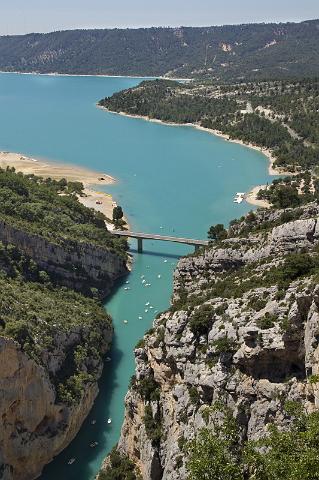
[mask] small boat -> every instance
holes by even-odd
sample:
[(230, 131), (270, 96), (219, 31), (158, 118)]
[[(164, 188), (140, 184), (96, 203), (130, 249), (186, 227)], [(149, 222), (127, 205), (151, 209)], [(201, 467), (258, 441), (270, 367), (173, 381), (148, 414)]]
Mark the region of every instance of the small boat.
[(93, 425), (97, 424), (96, 423), (96, 420), (92, 420), (91, 423)]
[(165, 258), (164, 263), (167, 263), (167, 259), (166, 260)]
[(124, 320), (123, 323), (126, 324), (128, 323), (128, 320)]
[(112, 419), (110, 418), (108, 418), (107, 423), (110, 424), (112, 423)]
[(144, 318), (141, 316), (139, 316), (138, 319), (141, 320)]
[(149, 309), (153, 309), (154, 307), (153, 306), (149, 306)]
[(110, 357), (106, 357), (105, 361), (108, 362), (112, 361), (111, 360), (111, 358)]
[(127, 281), (124, 283), (128, 284), (131, 282)]
[(144, 278), (142, 281), (142, 284), (145, 284), (146, 282), (146, 280)]
[(98, 444), (98, 442), (91, 442), (90, 445), (91, 448), (93, 448), (97, 446)]
[(159, 273), (157, 277), (160, 279), (161, 277), (161, 275)]
[(76, 459), (75, 458), (71, 458), (70, 460), (69, 458), (68, 464), (71, 465), (75, 462)]
[(145, 309), (145, 313), (148, 313), (148, 309)]
[(237, 192), (234, 198), (233, 202), (238, 204), (242, 203), (243, 199), (244, 201), (245, 193), (243, 192)]
[(146, 302), (145, 305), (145, 306), (149, 306), (150, 304), (150, 302)]

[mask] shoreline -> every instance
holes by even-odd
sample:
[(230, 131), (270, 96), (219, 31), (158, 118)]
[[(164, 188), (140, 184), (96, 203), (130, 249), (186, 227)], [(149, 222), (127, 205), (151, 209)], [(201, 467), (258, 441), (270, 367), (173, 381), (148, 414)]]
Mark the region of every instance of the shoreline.
[[(239, 139), (232, 139), (226, 134), (220, 131), (203, 127), (201, 125), (193, 123), (179, 123), (167, 122), (159, 119), (151, 118), (147, 116), (131, 114), (120, 112), (112, 111), (102, 106), (97, 104), (97, 107), (102, 109), (110, 113), (132, 118), (141, 119), (147, 121), (164, 125), (177, 127), (184, 126), (207, 132), (232, 143), (235, 143), (255, 150), (263, 154), (268, 160), (268, 172), (270, 176), (281, 175), (292, 175), (292, 173), (273, 166), (276, 159), (270, 149), (258, 146), (251, 143), (247, 143)], [(245, 197), (245, 201), (250, 204), (260, 207), (269, 208), (270, 204), (266, 201), (257, 199), (257, 194), (260, 189), (265, 187), (265, 185), (258, 185), (250, 190)]]
[[(104, 214), (108, 219), (112, 219), (113, 206), (117, 206), (110, 193), (98, 191), (95, 187), (110, 185), (116, 183), (116, 179), (110, 175), (79, 166), (47, 160), (30, 157), (19, 153), (0, 151), (0, 168), (14, 167), (17, 172), (21, 172), (26, 175), (34, 175), (46, 178), (51, 178), (57, 180), (64, 178), (69, 182), (81, 182), (84, 187), (83, 191), (85, 196), (78, 196), (79, 202), (86, 207), (91, 208)], [(106, 222), (108, 230), (113, 231), (114, 227), (112, 223)]]
[(119, 78), (140, 79), (144, 79), (157, 80), (155, 79), (178, 81), (191, 81), (194, 79), (186, 78), (182, 78), (159, 76), (155, 76), (123, 75), (119, 75), (97, 74), (73, 74), (54, 72), (45, 73), (35, 72), (6, 71), (1, 71), (0, 69), (0, 74), (12, 74), (27, 75), (42, 76), (65, 77), (84, 77)]

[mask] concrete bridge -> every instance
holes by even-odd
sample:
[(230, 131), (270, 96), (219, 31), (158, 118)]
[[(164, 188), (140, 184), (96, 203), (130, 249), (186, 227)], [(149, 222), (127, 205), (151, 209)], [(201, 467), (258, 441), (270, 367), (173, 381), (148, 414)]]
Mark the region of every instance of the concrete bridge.
[(202, 246), (208, 246), (209, 242), (206, 240), (200, 240), (185, 238), (181, 238), (172, 236), (168, 236), (153, 234), (141, 233), (137, 233), (126, 231), (114, 230), (112, 233), (116, 235), (126, 237), (133, 238), (137, 239), (138, 252), (141, 253), (143, 252), (143, 240), (150, 240), (165, 241), (183, 244), (190, 245), (195, 247), (195, 251), (197, 250)]

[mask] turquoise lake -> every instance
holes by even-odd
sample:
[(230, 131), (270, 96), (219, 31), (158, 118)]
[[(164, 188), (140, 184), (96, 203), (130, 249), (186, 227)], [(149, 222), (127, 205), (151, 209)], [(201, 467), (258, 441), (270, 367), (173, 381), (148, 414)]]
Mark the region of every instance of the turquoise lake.
[[(81, 165), (107, 173), (119, 179), (117, 184), (106, 188), (123, 208), (134, 230), (205, 239), (210, 224), (225, 223), (253, 208), (247, 204), (235, 205), (232, 200), (236, 191), (247, 191), (255, 185), (270, 182), (267, 159), (259, 152), (224, 140), (213, 135), (187, 127), (173, 127), (125, 117), (103, 111), (94, 105), (99, 99), (120, 90), (137, 84), (140, 80), (135, 78), (76, 77), (0, 74), (0, 150), (17, 152), (32, 156)], [(132, 273), (119, 285), (105, 305), (113, 317), (115, 330), (114, 342), (110, 354), (111, 362), (106, 363), (100, 383), (100, 393), (91, 413), (72, 444), (44, 469), (41, 480), (93, 480), (103, 459), (118, 440), (124, 412), (124, 398), (134, 367), (133, 347), (151, 326), (156, 310), (161, 311), (169, 306), (174, 268), (179, 256), (192, 252), (190, 248), (168, 243), (144, 241), (144, 254), (137, 254), (135, 240), (131, 243), (134, 260)], [(154, 309), (145, 313), (145, 302), (150, 302)], [(151, 287), (144, 287), (141, 278), (143, 274)], [(124, 290), (124, 281), (129, 281), (131, 290)], [(66, 464), (70, 457), (77, 458), (73, 465)], [(88, 447), (93, 440), (99, 442), (96, 448)], [(106, 424), (110, 416), (112, 424)]]

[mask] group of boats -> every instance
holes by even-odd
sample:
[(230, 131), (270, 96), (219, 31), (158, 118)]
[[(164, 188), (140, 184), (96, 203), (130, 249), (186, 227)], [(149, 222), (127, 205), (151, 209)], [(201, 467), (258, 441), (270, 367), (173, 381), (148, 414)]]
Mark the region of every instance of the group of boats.
[(242, 203), (245, 198), (245, 195), (247, 195), (243, 192), (237, 192), (233, 200), (233, 202), (238, 204)]
[[(67, 463), (69, 464), (67, 465), (72, 465), (76, 460), (77, 459), (73, 457), (69, 459)], [(92, 448), (96, 448), (94, 447), (98, 446), (98, 442), (96, 441), (92, 442), (88, 445)], [(112, 419), (110, 418), (108, 418), (107, 421), (108, 424), (110, 424), (112, 423)], [(96, 420), (92, 420), (91, 423), (93, 425), (97, 424), (96, 423)]]

